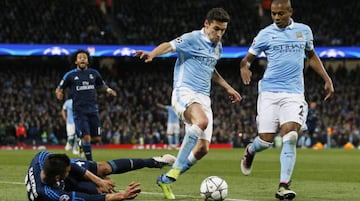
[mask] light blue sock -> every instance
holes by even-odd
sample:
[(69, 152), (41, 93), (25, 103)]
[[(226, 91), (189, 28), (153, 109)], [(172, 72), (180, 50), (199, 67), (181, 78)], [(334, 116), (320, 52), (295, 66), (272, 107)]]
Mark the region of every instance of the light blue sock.
[(179, 134), (175, 134), (174, 137), (174, 143), (177, 147), (179, 144)]
[(192, 125), (188, 130), (185, 135), (179, 152), (177, 156), (177, 158), (174, 164), (173, 165), (174, 168), (180, 168), (181, 171), (185, 166), (187, 166), (188, 161), (188, 157), (190, 153), (196, 144), (198, 140), (200, 135), (203, 131), (196, 125)]
[[(181, 173), (185, 172), (191, 166), (188, 157), (198, 140), (200, 135), (203, 131), (196, 125), (192, 125), (189, 129), (187, 129), (182, 143), (176, 159), (172, 167), (173, 168), (179, 168)], [(175, 181), (171, 178), (166, 176), (166, 174), (162, 174), (164, 175), (161, 175), (161, 181), (165, 183), (171, 183)]]
[(282, 150), (280, 155), (281, 171), (280, 179), (280, 183), (288, 183), (291, 179), (291, 178), (294, 168), (296, 160), (296, 150), (297, 136), (298, 136), (297, 132), (293, 131), (290, 132), (283, 136), (283, 143)]
[(258, 136), (254, 139), (254, 140), (250, 147), (249, 146), (249, 150), (251, 154), (255, 154), (256, 152), (260, 152), (273, 146), (273, 143), (267, 142), (263, 140)]
[(167, 136), (168, 142), (169, 147), (170, 146), (174, 144), (174, 135), (169, 135)]
[[(185, 172), (185, 171), (191, 167), (190, 160), (189, 162), (188, 157), (192, 150), (196, 144), (199, 138), (198, 136), (203, 132), (198, 126), (194, 125), (192, 125), (186, 132), (175, 162), (172, 167), (173, 168), (179, 168), (181, 173)], [(166, 176), (166, 174), (162, 174), (164, 175), (161, 175), (161, 181), (165, 183), (171, 183), (175, 181), (171, 178)]]

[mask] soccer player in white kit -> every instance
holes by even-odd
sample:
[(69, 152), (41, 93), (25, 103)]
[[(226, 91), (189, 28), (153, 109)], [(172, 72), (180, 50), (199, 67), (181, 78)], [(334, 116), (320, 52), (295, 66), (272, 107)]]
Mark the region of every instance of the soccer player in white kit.
[(221, 40), (224, 33), (230, 20), (229, 14), (223, 8), (213, 8), (208, 12), (202, 29), (183, 34), (183, 35), (169, 42), (162, 43), (149, 53), (140, 50), (134, 54), (147, 62), (152, 61), (154, 57), (170, 52), (177, 52), (178, 56), (175, 65), (172, 98), (172, 105), (179, 118), (185, 121), (186, 125), (184, 138), (176, 160), (171, 169), (157, 179), (157, 183), (161, 188), (166, 199), (175, 199), (170, 184), (178, 179), (179, 175), (185, 172), (200, 159), (208, 153), (213, 127), (213, 117), (210, 96), (211, 80), (223, 87), (228, 94), (232, 103), (238, 102), (242, 99), (239, 93), (224, 80), (215, 68), (217, 62), (220, 58), (222, 51), (222, 45)]
[(280, 126), (280, 133), (282, 137), (282, 150), (280, 156), (281, 169), (280, 174), (280, 183), (277, 191), (275, 197), (281, 200), (293, 200), (297, 194), (289, 188), (292, 175), (296, 160), (296, 145), (299, 131), (301, 127), (305, 122), (307, 113), (307, 104), (304, 97), (304, 88), (303, 71), (305, 55), (311, 67), (321, 76), (325, 83), (324, 88), (326, 92), (325, 100), (331, 97), (334, 92), (333, 84), (322, 63), (314, 50), (313, 37), (310, 27), (304, 24), (294, 22), (291, 17), (293, 12), (290, 0), (273, 0), (271, 7), (271, 16), (274, 23), (261, 30), (255, 38), (245, 57), (241, 60), (240, 67), (242, 81), (247, 86), (250, 82), (252, 73), (249, 69), (251, 63), (261, 52), (265, 53), (267, 60), (267, 66), (264, 75), (258, 85), (257, 119), (259, 135), (246, 147), (245, 152), (241, 161), (241, 170), (244, 175), (250, 175), (255, 153), (262, 151), (272, 146), (275, 135)]

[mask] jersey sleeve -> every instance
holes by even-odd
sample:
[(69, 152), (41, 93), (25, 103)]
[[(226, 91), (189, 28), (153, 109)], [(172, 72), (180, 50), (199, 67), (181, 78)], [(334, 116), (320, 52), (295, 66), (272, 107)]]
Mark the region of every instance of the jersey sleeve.
[(60, 82), (57, 87), (57, 88), (64, 89), (68, 86), (69, 86), (70, 76), (70, 75), (72, 71), (70, 71), (66, 73), (65, 74)]
[(173, 50), (177, 52), (184, 52), (182, 53), (190, 52), (192, 47), (191, 45), (191, 41), (193, 37), (193, 34), (191, 33), (186, 33), (181, 36), (171, 41), (170, 42), (171, 45)]
[(266, 49), (267, 42), (266, 33), (265, 35), (263, 30), (258, 33), (258, 34), (253, 40), (253, 41), (250, 47), (248, 52), (254, 55), (259, 55), (262, 51)]
[(95, 82), (97, 90), (98, 89), (104, 87), (106, 84), (101, 75), (97, 70), (94, 70), (95, 75), (96, 73), (96, 78)]
[(80, 178), (83, 178), (85, 174), (86, 170), (86, 169), (80, 166), (75, 163), (71, 163), (71, 168), (70, 175), (72, 175), (76, 176)]
[(313, 38), (313, 34), (311, 28), (308, 26), (306, 26), (305, 36), (306, 38), (306, 44), (305, 49), (309, 51), (313, 50), (314, 48)]

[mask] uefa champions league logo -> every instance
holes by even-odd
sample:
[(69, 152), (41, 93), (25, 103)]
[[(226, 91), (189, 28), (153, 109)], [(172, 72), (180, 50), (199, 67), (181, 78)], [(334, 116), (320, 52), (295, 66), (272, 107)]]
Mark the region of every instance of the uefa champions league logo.
[(69, 55), (70, 53), (67, 49), (56, 46), (52, 47), (51, 47), (44, 50), (43, 53), (45, 55)]
[(319, 56), (323, 58), (334, 58), (345, 57), (346, 54), (342, 51), (335, 49), (328, 49), (326, 50), (325, 50), (321, 52), (320, 52)]
[(114, 56), (129, 56), (133, 55), (136, 51), (136, 50), (128, 48), (129, 47), (123, 47), (125, 48), (116, 49), (113, 53)]

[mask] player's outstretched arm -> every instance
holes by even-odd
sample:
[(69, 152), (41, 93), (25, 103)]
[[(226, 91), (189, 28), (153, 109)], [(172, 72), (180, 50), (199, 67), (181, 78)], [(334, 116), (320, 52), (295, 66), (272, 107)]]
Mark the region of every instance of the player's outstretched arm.
[(91, 172), (87, 170), (86, 171), (84, 177), (85, 178), (92, 182), (96, 184), (98, 188), (97, 188), (99, 193), (109, 193), (113, 192), (114, 186), (115, 188), (115, 183), (110, 179), (103, 179), (99, 177)]
[(135, 182), (131, 182), (124, 191), (115, 193), (106, 194), (106, 196), (105, 201), (119, 201), (133, 199), (138, 196), (138, 195), (141, 191), (140, 184)]
[(146, 52), (142, 50), (137, 50), (134, 54), (134, 56), (138, 56), (140, 59), (144, 59), (144, 62), (147, 63), (152, 61), (155, 57), (160, 55), (165, 54), (172, 51), (173, 50), (172, 47), (169, 42), (166, 42), (162, 43), (151, 51), (150, 53)]

